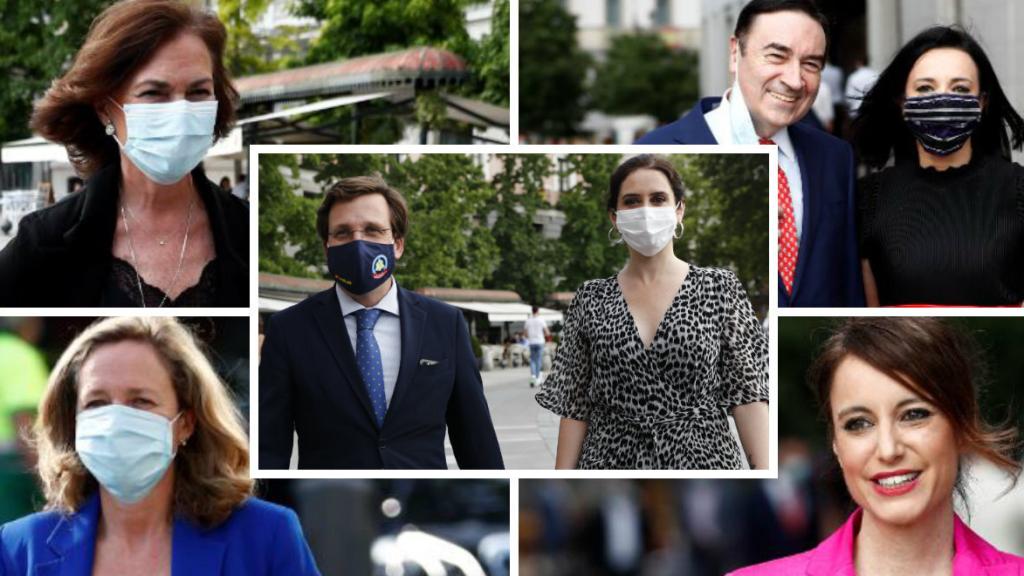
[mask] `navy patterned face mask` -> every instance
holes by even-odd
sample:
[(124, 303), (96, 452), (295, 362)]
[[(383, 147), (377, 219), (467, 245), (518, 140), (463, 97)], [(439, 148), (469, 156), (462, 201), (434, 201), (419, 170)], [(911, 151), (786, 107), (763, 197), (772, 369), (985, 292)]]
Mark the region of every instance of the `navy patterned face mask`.
[(955, 152), (963, 146), (980, 123), (982, 112), (979, 96), (945, 93), (907, 98), (904, 103), (903, 116), (907, 126), (926, 151), (939, 156), (946, 156)]

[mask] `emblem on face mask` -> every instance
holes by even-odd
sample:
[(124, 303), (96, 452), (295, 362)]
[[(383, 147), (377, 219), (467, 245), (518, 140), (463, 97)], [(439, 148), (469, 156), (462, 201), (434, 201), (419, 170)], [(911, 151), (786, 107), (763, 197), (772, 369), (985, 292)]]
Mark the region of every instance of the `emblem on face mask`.
[(380, 253), (373, 261), (371, 267), (371, 275), (374, 280), (378, 280), (384, 277), (388, 272), (388, 258), (384, 255)]

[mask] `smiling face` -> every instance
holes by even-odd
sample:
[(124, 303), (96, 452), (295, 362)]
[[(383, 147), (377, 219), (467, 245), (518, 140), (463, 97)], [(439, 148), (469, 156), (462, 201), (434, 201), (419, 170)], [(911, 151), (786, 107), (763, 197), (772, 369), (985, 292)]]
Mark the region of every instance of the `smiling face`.
[[(78, 378), (77, 412), (79, 412), (112, 404), (116, 404), (157, 414), (169, 420), (173, 419), (181, 410), (168, 369), (151, 344), (131, 339), (99, 346), (88, 357), (82, 365)], [(175, 446), (191, 434), (191, 415), (183, 415), (175, 424)]]
[[(213, 63), (209, 49), (200, 37), (190, 33), (182, 33), (158, 48), (148, 62), (137, 70), (118, 93), (110, 95), (120, 105), (146, 103), (162, 103), (185, 99), (192, 101), (214, 100)], [(100, 104), (101, 118), (105, 124), (108, 120), (113, 121), (118, 139), (124, 144), (127, 138), (124, 115), (121, 109), (108, 100)]]
[(969, 54), (957, 48), (936, 48), (924, 53), (915, 63), (908, 75), (905, 90), (905, 97), (924, 96), (939, 93), (950, 93), (960, 95), (980, 95), (979, 73), (977, 66)]
[(842, 469), (845, 482), (852, 497), (874, 521), (897, 526), (911, 525), (947, 512), (952, 513), (952, 495), (958, 471), (959, 453), (957, 439), (950, 421), (933, 405), (902, 384), (854, 356), (847, 356), (837, 367), (832, 380), (830, 408), (834, 438), (833, 448)]
[(731, 57), (729, 70), (738, 75), (738, 82), (758, 135), (762, 137), (770, 137), (783, 128), (797, 122), (807, 114), (817, 93), (825, 61), (826, 39), (821, 24), (803, 12), (781, 11), (757, 16), (744, 39), (742, 52), (735, 36), (730, 42)]

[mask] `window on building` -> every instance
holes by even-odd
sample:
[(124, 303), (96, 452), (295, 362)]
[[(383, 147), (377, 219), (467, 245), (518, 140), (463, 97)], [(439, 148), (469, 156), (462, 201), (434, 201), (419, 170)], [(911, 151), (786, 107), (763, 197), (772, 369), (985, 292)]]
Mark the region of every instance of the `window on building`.
[(621, 24), (621, 4), (620, 0), (606, 0), (606, 22), (608, 27), (619, 27)]
[(655, 8), (652, 17), (653, 24), (656, 26), (668, 26), (671, 22), (671, 9), (670, 0), (657, 0)]

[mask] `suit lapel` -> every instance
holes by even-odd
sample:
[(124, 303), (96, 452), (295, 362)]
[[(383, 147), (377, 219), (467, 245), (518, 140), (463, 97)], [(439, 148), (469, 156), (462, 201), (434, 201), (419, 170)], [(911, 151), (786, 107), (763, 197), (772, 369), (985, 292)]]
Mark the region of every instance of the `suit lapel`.
[(673, 137), (678, 144), (713, 145), (718, 144), (703, 115), (716, 107), (721, 100), (719, 96), (699, 100), (691, 110), (680, 122), (680, 128)]
[(413, 376), (417, 369), (422, 342), (422, 336), (427, 314), (417, 302), (403, 289), (399, 285), (398, 294), (399, 303), (402, 349), (402, 355), (399, 372), (394, 390), (385, 421), (389, 418), (411, 384)]
[(805, 147), (798, 127), (792, 126), (789, 131), (800, 170), (803, 202), (801, 238), (798, 247), (798, 253), (792, 293), (789, 298), (790, 303), (796, 301), (816, 234), (817, 220), (817, 215), (820, 208), (820, 195), (815, 192), (822, 181), (821, 173), (821, 162), (815, 156), (813, 147)]
[[(370, 422), (376, 428), (376, 420), (367, 391), (356, 369), (356, 361), (334, 287), (317, 295), (318, 303), (321, 309), (314, 315), (319, 328), (338, 367), (342, 373), (346, 382), (350, 386), (362, 405)], [(339, 397), (333, 381), (328, 377), (320, 381), (327, 387), (328, 395), (334, 397), (338, 403), (344, 405), (345, 401)]]
[(222, 539), (210, 532), (204, 533), (192, 523), (177, 517), (173, 523), (171, 576), (189, 576), (198, 574), (211, 575), (221, 574), (226, 544)]
[(62, 517), (47, 540), (47, 544), (55, 558), (35, 565), (32, 574), (36, 576), (91, 576), (93, 566), (99, 510), (99, 493), (92, 495), (77, 513)]

